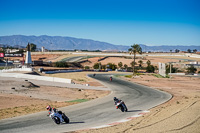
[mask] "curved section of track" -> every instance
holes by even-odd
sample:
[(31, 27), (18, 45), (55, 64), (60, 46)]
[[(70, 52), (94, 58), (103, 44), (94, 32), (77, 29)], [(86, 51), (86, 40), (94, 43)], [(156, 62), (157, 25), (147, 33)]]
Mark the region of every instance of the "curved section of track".
[[(148, 87), (122, 80), (114, 77), (113, 81), (111, 83), (109, 80), (110, 75), (101, 74), (97, 74), (94, 78), (98, 80), (103, 84), (108, 87), (112, 90), (111, 94), (103, 98), (97, 99), (87, 102), (66, 107), (60, 108), (60, 110), (64, 111), (69, 118), (71, 122), (67, 124), (56, 125), (50, 118), (46, 116), (48, 112), (42, 112), (34, 114), (18, 117), (2, 120), (0, 122), (0, 133), (16, 132), (14, 133), (21, 132), (19, 133), (34, 132), (41, 133), (65, 132), (84, 129), (103, 125), (115, 122), (126, 118), (138, 114), (144, 110), (148, 110), (149, 109), (165, 102), (171, 99), (171, 95), (167, 93), (160, 91), (152, 89)], [(123, 100), (124, 100), (129, 110), (129, 112), (122, 113), (120, 110), (115, 109), (113, 98), (115, 96)]]

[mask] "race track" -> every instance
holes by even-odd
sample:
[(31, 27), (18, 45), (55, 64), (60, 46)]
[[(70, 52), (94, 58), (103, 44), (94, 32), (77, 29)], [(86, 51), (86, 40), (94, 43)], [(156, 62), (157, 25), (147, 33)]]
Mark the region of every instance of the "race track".
[[(103, 98), (97, 99), (87, 102), (66, 107), (58, 108), (67, 114), (66, 115), (70, 118), (71, 123), (67, 124), (56, 125), (47, 115), (47, 111), (28, 115), (24, 116), (6, 119), (0, 121), (0, 133), (36, 133), (34, 132), (41, 133), (52, 133), (65, 132), (84, 129), (95, 127), (115, 122), (129, 117), (138, 114), (143, 111), (151, 108), (163, 103), (167, 101), (172, 97), (170, 94), (143, 86), (126, 81), (113, 77), (113, 81), (111, 83), (109, 80), (110, 75), (103, 74), (99, 74), (92, 78), (99, 80), (103, 84), (108, 87), (112, 90), (111, 94)], [(129, 111), (124, 113), (119, 110), (115, 109), (113, 98), (114, 96), (125, 101)], [(91, 76), (93, 75), (88, 75)]]

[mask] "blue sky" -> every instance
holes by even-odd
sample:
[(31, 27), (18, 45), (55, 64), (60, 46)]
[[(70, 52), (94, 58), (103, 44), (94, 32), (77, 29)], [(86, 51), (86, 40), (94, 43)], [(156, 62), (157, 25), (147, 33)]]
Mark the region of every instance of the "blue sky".
[(67, 36), (79, 38), (89, 39), (106, 42), (119, 45), (127, 45), (129, 46), (135, 43), (150, 45), (196, 45), (200, 46), (200, 0), (0, 0), (0, 36), (11, 35), (34, 35)]

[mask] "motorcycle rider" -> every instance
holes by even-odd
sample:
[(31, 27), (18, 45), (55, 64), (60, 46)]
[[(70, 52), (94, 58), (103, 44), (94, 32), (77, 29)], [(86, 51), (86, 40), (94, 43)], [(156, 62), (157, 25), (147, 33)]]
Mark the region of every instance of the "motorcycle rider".
[[(115, 97), (113, 99), (115, 103), (116, 106), (118, 104), (116, 103), (122, 102), (123, 102), (123, 101)], [(127, 108), (125, 104), (122, 104), (122, 106), (125, 107), (123, 108), (127, 110)], [(117, 108), (116, 107), (116, 109), (117, 109)]]
[(119, 102), (121, 101), (117, 98), (115, 96), (113, 99), (115, 103), (115, 105)]
[(113, 77), (112, 79), (112, 75), (110, 78), (110, 81), (112, 81)]
[(61, 122), (63, 121), (62, 114), (63, 113), (59, 113), (59, 112), (56, 108), (52, 108), (49, 104), (46, 108), (48, 111), (49, 115), (52, 113), (56, 113), (58, 117), (59, 117)]

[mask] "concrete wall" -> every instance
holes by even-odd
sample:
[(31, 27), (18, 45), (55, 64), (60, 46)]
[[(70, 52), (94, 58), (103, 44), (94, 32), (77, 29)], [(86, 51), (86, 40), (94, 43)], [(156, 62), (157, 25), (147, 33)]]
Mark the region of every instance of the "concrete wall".
[(41, 76), (35, 75), (24, 74), (16, 73), (4, 73), (0, 72), (0, 77), (11, 77), (15, 78), (30, 79), (39, 80), (43, 81), (41, 80), (48, 81), (56, 82), (67, 83), (71, 83), (71, 79), (58, 78), (54, 77)]
[(21, 71), (25, 71), (32, 72), (33, 70), (33, 68), (14, 68), (10, 69), (6, 69), (0, 70), (0, 72), (8, 72)]

